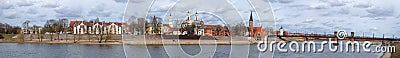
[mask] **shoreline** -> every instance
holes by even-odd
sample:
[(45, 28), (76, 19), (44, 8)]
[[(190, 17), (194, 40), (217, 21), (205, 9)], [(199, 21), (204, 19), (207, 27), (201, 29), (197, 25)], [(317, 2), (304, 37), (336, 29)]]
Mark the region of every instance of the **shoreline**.
[[(235, 41), (217, 40), (200, 40), (202, 41), (196, 40), (181, 40), (178, 42), (173, 41), (169, 40), (164, 41), (160, 40), (155, 40), (137, 41), (126, 41), (124, 42), (120, 40), (111, 40), (106, 42), (102, 41), (102, 43), (100, 43), (96, 40), (90, 40), (92, 41), (86, 40), (81, 40), (75, 43), (71, 40), (52, 40), (54, 41), (46, 40), (41, 41), (37, 40), (30, 40), (20, 41), (8, 40), (0, 39), (0, 43), (13, 43), (30, 44), (80, 44), (99, 45), (97, 44), (104, 45), (121, 45), (125, 44), (130, 45), (200, 45), (198, 44), (205, 45), (236, 45), (253, 44), (257, 44), (257, 42), (243, 41)], [(216, 41), (214, 42), (209, 42), (211, 41)]]

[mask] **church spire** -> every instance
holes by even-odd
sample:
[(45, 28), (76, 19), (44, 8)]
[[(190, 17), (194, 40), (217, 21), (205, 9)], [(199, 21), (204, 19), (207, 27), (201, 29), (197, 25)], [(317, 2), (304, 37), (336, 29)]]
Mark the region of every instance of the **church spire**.
[(190, 19), (190, 14), (188, 10), (187, 12), (187, 21), (191, 20)]
[(172, 16), (170, 12), (169, 19), (169, 23), (170, 27), (173, 27), (173, 23), (172, 25), (173, 21)]
[(252, 12), (251, 12), (249, 21), (253, 21), (253, 19)]
[(172, 20), (172, 16), (170, 12), (169, 17), (169, 19)]
[(157, 21), (156, 16), (153, 16), (153, 23), (157, 23)]
[(195, 21), (198, 21), (198, 12), (196, 11), (195, 16), (195, 18), (196, 16)]

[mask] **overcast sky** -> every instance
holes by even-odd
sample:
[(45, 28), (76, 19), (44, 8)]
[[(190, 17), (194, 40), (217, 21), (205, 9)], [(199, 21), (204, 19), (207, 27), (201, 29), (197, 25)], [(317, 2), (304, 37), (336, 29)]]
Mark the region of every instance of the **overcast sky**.
[(31, 25), (37, 25), (42, 26), (45, 22), (46, 20), (53, 19), (67, 18), (71, 20), (81, 20), (94, 19), (98, 17), (102, 20), (107, 21), (121, 21), (127, 0), (0, 0), (0, 23), (5, 23), (14, 25), (19, 26), (23, 24), (21, 23), (27, 20), (31, 21)]
[(282, 26), (286, 29), (292, 31), (307, 32), (311, 33), (312, 32), (317, 32), (321, 33), (325, 32), (329, 33), (333, 33), (333, 31), (342, 30), (346, 30), (349, 34), (351, 30), (352, 31), (361, 36), (363, 32), (367, 35), (371, 37), (374, 32), (376, 36), (382, 37), (382, 34), (385, 34), (385, 37), (390, 37), (394, 34), (398, 36), (400, 35), (400, 5), (399, 0), (271, 0), (271, 3), (274, 10), (274, 14), (276, 21), (278, 27)]
[[(321, 33), (325, 32), (330, 33), (337, 30), (355, 31), (357, 35), (364, 33), (367, 35), (371, 35), (372, 33), (379, 34), (388, 34), (388, 36), (392, 34), (400, 35), (400, 4), (398, 0), (268, 0), (234, 0), (212, 1), (220, 3), (211, 3), (205, 4), (201, 2), (206, 0), (191, 0), (189, 1), (185, 0), (179, 1), (181, 0), (132, 0), (128, 3), (133, 3), (133, 5), (126, 4), (128, 0), (0, 0), (0, 23), (6, 23), (19, 26), (25, 21), (28, 20), (32, 21), (30, 25), (43, 25), (46, 20), (53, 19), (67, 18), (73, 20), (94, 19), (98, 16), (101, 20), (108, 21), (122, 21), (126, 5), (128, 7), (126, 12), (130, 12), (124, 17), (128, 19), (130, 15), (134, 15), (137, 17), (146, 17), (157, 16), (165, 19), (170, 12), (178, 19), (179, 19), (185, 16), (186, 11), (191, 11), (192, 13), (196, 11), (203, 11), (202, 15), (205, 15), (201, 18), (206, 19), (217, 19), (223, 18), (226, 24), (233, 23), (243, 22), (247, 23), (250, 10), (257, 13), (253, 14), (256, 20), (263, 23), (267, 22), (276, 21), (276, 28), (283, 26), (286, 30), (302, 32), (317, 32)], [(184, 5), (196, 4), (196, 1), (200, 3), (196, 6), (181, 6)], [(208, 7), (216, 11), (205, 10)], [(269, 23), (266, 25), (275, 25), (275, 23)], [(140, 8), (146, 8), (144, 9), (135, 9), (135, 7)], [(168, 12), (168, 9), (175, 10)], [(219, 22), (210, 22), (213, 23), (221, 23)], [(257, 22), (256, 25), (261, 26)], [(183, 1), (186, 3), (179, 3)], [(236, 16), (234, 17), (227, 17), (229, 16)], [(272, 16), (272, 10), (274, 15)], [(268, 7), (271, 5), (272, 8)], [(212, 21), (214, 20), (207, 20)]]
[(136, 18), (145, 18), (149, 21), (153, 16), (160, 17), (164, 24), (168, 22), (169, 14), (172, 14), (173, 20), (184, 21), (187, 15), (187, 11), (189, 11), (191, 15), (191, 19), (195, 20), (194, 15), (195, 11), (199, 12), (199, 20), (204, 19), (206, 25), (207, 24), (211, 24), (228, 25), (226, 24), (234, 25), (241, 22), (246, 24), (247, 25), (250, 15), (251, 12), (253, 12), (253, 19), (255, 24), (253, 25), (258, 26), (269, 27), (273, 27), (275, 22), (272, 15), (272, 10), (268, 1), (264, 0), (145, 0), (147, 1), (141, 0), (132, 0), (128, 3), (126, 11), (125, 16), (126, 19), (131, 17), (132, 15)]

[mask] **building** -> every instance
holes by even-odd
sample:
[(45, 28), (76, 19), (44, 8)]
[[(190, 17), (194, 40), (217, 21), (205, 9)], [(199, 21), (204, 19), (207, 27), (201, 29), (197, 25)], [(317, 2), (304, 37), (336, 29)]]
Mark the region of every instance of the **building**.
[(249, 37), (260, 37), (268, 34), (268, 32), (265, 28), (264, 30), (261, 26), (254, 26), (252, 14), (252, 11), (250, 15), (249, 24), (248, 23), (249, 27), (247, 27), (248, 31), (249, 32), (247, 32)]
[(160, 22), (158, 22), (156, 17), (154, 16), (151, 23), (146, 23), (145, 26), (145, 34), (148, 34), (146, 35), (151, 34), (162, 34), (162, 26)]
[(42, 34), (42, 28), (21, 28), (21, 29), (24, 35), (25, 34)]
[(180, 35), (205, 35), (204, 32), (205, 28), (203, 20), (199, 21), (198, 18), (198, 14), (196, 11), (195, 16), (195, 20), (193, 20), (190, 18), (190, 14), (188, 10), (187, 15), (187, 17), (185, 22), (181, 23), (180, 26), (182, 28), (178, 29), (180, 30), (182, 34)]
[(148, 24), (146, 24), (145, 31), (146, 31), (145, 34), (156, 34), (173, 35), (193, 35), (210, 36), (230, 36), (230, 32), (229, 32), (228, 28), (220, 25), (208, 24), (204, 24), (204, 21), (198, 19), (198, 15), (197, 11), (195, 14), (195, 18), (193, 19), (190, 18), (190, 14), (188, 10), (186, 17), (182, 23), (176, 24), (176, 26), (175, 27), (173, 23), (172, 15), (170, 14), (168, 22), (168, 24), (162, 24), (158, 22), (156, 17), (154, 15), (152, 22)]
[(91, 21), (93, 22), (87, 22), (80, 20), (71, 20), (70, 23), (68, 30), (68, 32), (72, 33), (73, 34), (115, 34), (119, 35), (125, 33), (130, 33), (130, 32), (127, 27), (127, 24), (118, 22), (97, 22)]

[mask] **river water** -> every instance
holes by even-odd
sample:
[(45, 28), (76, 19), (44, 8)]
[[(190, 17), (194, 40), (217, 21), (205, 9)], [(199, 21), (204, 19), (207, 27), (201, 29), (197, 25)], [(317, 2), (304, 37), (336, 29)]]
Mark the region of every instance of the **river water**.
[[(364, 52), (358, 53), (350, 53), (338, 52), (334, 53), (328, 51), (328, 47), (323, 53), (313, 53), (303, 52), (305, 53), (285, 52), (260, 52), (258, 51), (256, 45), (197, 45), (94, 45), (72, 44), (29, 44), (7, 43), (0, 43), (0, 58), (187, 58), (191, 57), (200, 58), (273, 58), (271, 57), (278, 58), (378, 58), (384, 53), (368, 53)], [(276, 49), (273, 51), (277, 51)]]

